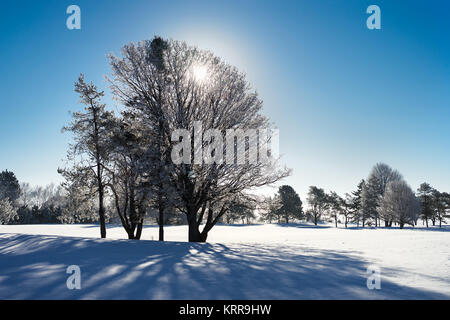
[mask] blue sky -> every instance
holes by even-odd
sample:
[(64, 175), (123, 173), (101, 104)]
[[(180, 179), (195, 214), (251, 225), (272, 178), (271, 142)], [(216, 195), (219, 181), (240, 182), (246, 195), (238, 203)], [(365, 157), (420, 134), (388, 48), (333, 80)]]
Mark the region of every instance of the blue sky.
[[(80, 72), (107, 92), (106, 101), (111, 108), (118, 107), (109, 94), (103, 76), (110, 73), (106, 55), (111, 52), (118, 54), (122, 45), (159, 35), (187, 42), (212, 51), (247, 74), (248, 79), (264, 101), (265, 112), (280, 129), (280, 142), (285, 164), (293, 169), (293, 176), (283, 181), (294, 186), (304, 199), (309, 185), (316, 185), (342, 194), (353, 190), (360, 179), (365, 177), (376, 162), (383, 161), (400, 171), (415, 190), (424, 180), (441, 190), (450, 191), (450, 25), (448, 1), (255, 1), (111, 1), (2, 1), (0, 9), (0, 92), (0, 169), (14, 170), (19, 180), (35, 185), (62, 181), (56, 171), (62, 165), (70, 138), (59, 131), (70, 119), (68, 111), (81, 109), (72, 87)], [(66, 7), (75, 3), (81, 7), (82, 30), (67, 30), (66, 25)], [(365, 9), (373, 3), (381, 8), (381, 30), (367, 30)]]

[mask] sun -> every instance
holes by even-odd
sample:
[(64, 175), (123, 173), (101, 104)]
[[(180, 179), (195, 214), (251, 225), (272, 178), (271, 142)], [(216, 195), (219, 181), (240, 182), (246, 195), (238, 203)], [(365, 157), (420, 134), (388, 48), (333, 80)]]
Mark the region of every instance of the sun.
[(195, 65), (192, 70), (194, 79), (199, 82), (203, 82), (207, 77), (208, 73), (208, 69), (207, 68), (205, 65)]

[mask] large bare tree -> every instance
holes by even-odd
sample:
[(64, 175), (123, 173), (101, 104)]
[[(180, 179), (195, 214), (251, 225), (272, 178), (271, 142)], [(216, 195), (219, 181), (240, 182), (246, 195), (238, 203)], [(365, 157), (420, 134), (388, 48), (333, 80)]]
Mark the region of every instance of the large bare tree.
[[(147, 134), (154, 137), (153, 147), (157, 146), (157, 157), (153, 156), (147, 172), (156, 171), (160, 172), (155, 182), (160, 184), (161, 195), (170, 195), (170, 199), (165, 199), (162, 203), (170, 200), (175, 207), (186, 215), (189, 226), (189, 241), (201, 242), (206, 241), (208, 233), (212, 228), (235, 202), (238, 196), (242, 196), (253, 189), (274, 183), (289, 174), (289, 170), (279, 168), (277, 161), (248, 161), (240, 162), (233, 158), (233, 162), (217, 161), (210, 163), (202, 161), (205, 156), (213, 158), (222, 152), (226, 153), (226, 147), (215, 143), (219, 140), (226, 138), (225, 132), (230, 129), (255, 130), (263, 131), (270, 128), (269, 120), (261, 113), (263, 104), (246, 80), (245, 75), (207, 51), (202, 51), (183, 42), (173, 41), (165, 41), (156, 37), (153, 41), (145, 41), (124, 46), (122, 50), (122, 57), (111, 56), (110, 61), (113, 74), (110, 80), (113, 93), (131, 110), (138, 116), (144, 125)], [(179, 136), (172, 142), (172, 134), (178, 129), (187, 129), (190, 135), (181, 139), (193, 138), (192, 143), (182, 142), (192, 145), (192, 150), (183, 150), (184, 156), (197, 155), (201, 150), (205, 150), (199, 161), (176, 163), (172, 160), (173, 146), (180, 143)], [(222, 136), (202, 138), (202, 132), (194, 134), (194, 123), (200, 123), (204, 129), (215, 129), (220, 131)], [(243, 149), (237, 138), (233, 143), (233, 149), (250, 153), (248, 139)], [(260, 140), (258, 145), (263, 145), (269, 141)], [(259, 152), (258, 157), (264, 156)]]

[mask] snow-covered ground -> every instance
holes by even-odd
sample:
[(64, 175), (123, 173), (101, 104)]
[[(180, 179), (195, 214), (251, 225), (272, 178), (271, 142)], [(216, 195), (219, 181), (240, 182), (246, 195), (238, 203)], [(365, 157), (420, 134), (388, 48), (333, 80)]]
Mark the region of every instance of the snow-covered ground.
[[(142, 241), (123, 240), (127, 237), (121, 226), (108, 226), (108, 239), (98, 239), (100, 229), (94, 225), (42, 225), (0, 226), (0, 299), (450, 299), (450, 227), (427, 229), (339, 229), (326, 225), (316, 227), (304, 224), (287, 225), (217, 226), (212, 230), (206, 244), (186, 243), (187, 226), (165, 227), (166, 242), (144, 241), (157, 239), (158, 229), (152, 225), (144, 228)], [(65, 284), (69, 275), (65, 272), (69, 265), (78, 265), (81, 269), (81, 290), (69, 290)], [(378, 266), (381, 271), (381, 290), (368, 290), (367, 283), (367, 266)]]

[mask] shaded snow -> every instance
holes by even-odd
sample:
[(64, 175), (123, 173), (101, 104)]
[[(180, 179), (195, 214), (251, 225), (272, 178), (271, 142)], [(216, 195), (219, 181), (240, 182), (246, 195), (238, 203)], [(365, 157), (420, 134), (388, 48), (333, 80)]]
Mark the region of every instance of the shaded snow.
[[(206, 244), (186, 243), (187, 226), (165, 227), (167, 242), (118, 240), (126, 238), (126, 234), (120, 226), (108, 226), (108, 239), (98, 239), (98, 225), (44, 225), (0, 226), (0, 299), (406, 299), (450, 299), (450, 228), (416, 229), (338, 229), (325, 225), (317, 227), (300, 224), (287, 225), (215, 226)], [(74, 264), (80, 266), (82, 275), (81, 290), (68, 290), (66, 286), (66, 267)], [(381, 268), (381, 290), (368, 290), (366, 286), (366, 270), (369, 265), (376, 265)], [(148, 225), (143, 232), (143, 239), (157, 239), (158, 229)]]

